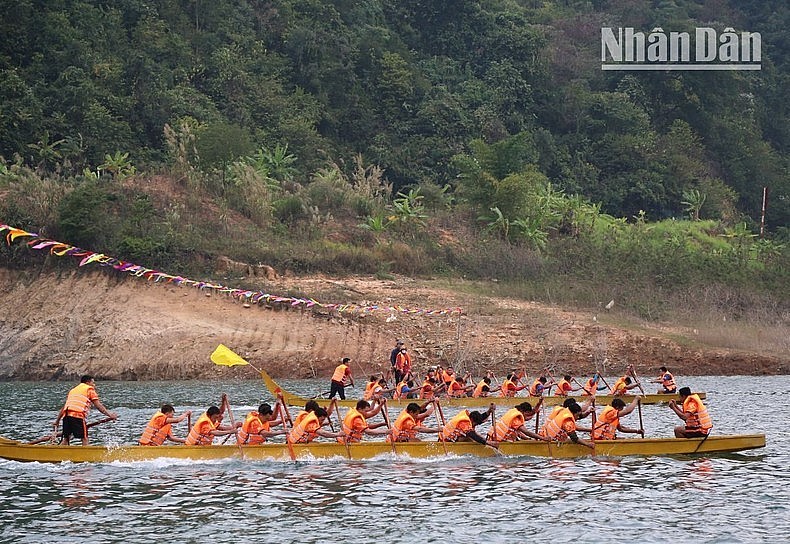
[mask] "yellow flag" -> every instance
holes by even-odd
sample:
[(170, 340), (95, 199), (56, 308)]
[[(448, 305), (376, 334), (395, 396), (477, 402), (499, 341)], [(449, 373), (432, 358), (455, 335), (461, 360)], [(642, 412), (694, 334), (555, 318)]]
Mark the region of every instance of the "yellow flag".
[(213, 362), (218, 365), (231, 367), (237, 365), (247, 365), (250, 363), (221, 343), (219, 344), (210, 357)]

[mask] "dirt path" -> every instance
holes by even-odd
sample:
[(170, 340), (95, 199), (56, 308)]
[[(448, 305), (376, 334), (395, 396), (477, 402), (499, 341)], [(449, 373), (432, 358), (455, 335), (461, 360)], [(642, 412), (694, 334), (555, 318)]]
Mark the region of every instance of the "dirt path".
[[(403, 338), (415, 356), (418, 370), (442, 361), (478, 375), (488, 368), (501, 373), (523, 366), (532, 374), (548, 365), (558, 372), (569, 371), (583, 376), (607, 359), (606, 371), (617, 374), (627, 362), (635, 363), (638, 373), (651, 377), (662, 362), (679, 374), (765, 374), (790, 373), (787, 357), (694, 346), (684, 338), (685, 332), (666, 325), (635, 325), (627, 330), (611, 325), (613, 315), (573, 312), (529, 302), (462, 294), (437, 282), (406, 279), (351, 278), (340, 280), (320, 277), (280, 279), (266, 287), (269, 292), (305, 292), (325, 301), (426, 308), (463, 307), (464, 315), (431, 317), (382, 312), (360, 318), (316, 314), (310, 311), (268, 309), (258, 306), (247, 307), (223, 295), (207, 294), (193, 288), (151, 283), (105, 270), (34, 273), (0, 269), (0, 379), (72, 380), (86, 372), (104, 379), (137, 380), (225, 377), (255, 377), (249, 367), (220, 368), (209, 362), (209, 354), (220, 342), (277, 376), (298, 377), (328, 376), (341, 357), (351, 356), (356, 376), (386, 370), (394, 338)], [(344, 300), (322, 298), (318, 295), (340, 297)]]

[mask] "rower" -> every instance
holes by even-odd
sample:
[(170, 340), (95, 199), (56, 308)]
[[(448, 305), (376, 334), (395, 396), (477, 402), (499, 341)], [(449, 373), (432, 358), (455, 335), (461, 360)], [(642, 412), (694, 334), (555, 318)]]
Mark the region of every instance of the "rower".
[(262, 444), (266, 442), (267, 438), (286, 434), (286, 430), (271, 430), (271, 426), (277, 426), (283, 423), (281, 420), (276, 418), (272, 408), (268, 403), (264, 403), (259, 406), (257, 411), (253, 411), (249, 412), (239, 431), (239, 440), (241, 444)]
[(601, 414), (596, 418), (591, 435), (594, 440), (612, 440), (617, 438), (616, 433), (618, 431), (625, 433), (640, 433), (644, 439), (644, 430), (630, 428), (620, 425), (620, 418), (633, 412), (639, 402), (639, 398), (635, 397), (627, 406), (621, 398), (614, 398), (611, 402), (609, 406), (605, 407)]
[(222, 414), (220, 410), (217, 406), (210, 406), (199, 418), (190, 431), (185, 441), (185, 445), (190, 446), (198, 446), (211, 445), (215, 437), (235, 434), (237, 429), (243, 424), (237, 421), (235, 425), (222, 425)]
[(540, 376), (533, 382), (529, 389), (530, 396), (535, 397), (542, 397), (544, 390), (554, 384), (554, 381), (548, 382), (546, 376)]
[(616, 396), (620, 396), (625, 394), (632, 389), (639, 387), (639, 382), (633, 382), (629, 376), (621, 376), (615, 383), (612, 387), (610, 391), (610, 395)]
[(573, 388), (571, 384), (572, 376), (573, 375), (567, 374), (557, 383), (557, 388), (554, 394), (556, 396), (567, 397), (571, 392), (579, 390), (577, 388)]
[(185, 439), (173, 436), (171, 433), (172, 424), (179, 423), (193, 414), (191, 410), (186, 411), (178, 417), (175, 416), (175, 410), (173, 406), (169, 404), (163, 404), (158, 412), (153, 415), (146, 426), (139, 441), (139, 445), (150, 446), (157, 446), (161, 445), (167, 440), (178, 443), (184, 443)]
[(682, 403), (682, 409), (678, 407), (674, 399), (669, 402), (669, 406), (681, 419), (685, 421), (685, 425), (675, 427), (674, 433), (677, 438), (695, 438), (708, 436), (713, 425), (707, 409), (697, 394), (692, 394), (689, 387), (681, 387), (678, 392)]
[(322, 429), (323, 424), (328, 418), (328, 414), (326, 409), (320, 407), (312, 412), (308, 412), (298, 423), (294, 422), (294, 427), (290, 432), (288, 436), (288, 441), (293, 444), (296, 443), (309, 443), (319, 436), (326, 438), (335, 438), (344, 437), (346, 433), (340, 432), (333, 432)]
[(580, 430), (582, 431), (591, 432), (591, 429), (582, 427), (576, 425), (576, 420), (582, 416), (583, 410), (581, 406), (575, 402), (571, 402), (568, 407), (564, 407), (557, 411), (554, 416), (549, 418), (541, 429), (539, 434), (546, 439), (561, 442), (571, 441), (592, 448), (592, 443), (579, 437), (576, 431)]
[(486, 446), (497, 447), (499, 443), (487, 439), (481, 436), (476, 432), (475, 427), (484, 422), (494, 413), (495, 407), (492, 402), (487, 412), (471, 411), (464, 409), (450, 419), (439, 433), (439, 440), (447, 442), (465, 442), (474, 441)]
[(665, 366), (661, 366), (659, 369), (661, 373), (659, 377), (650, 383), (657, 383), (661, 384), (661, 388), (658, 389), (657, 394), (676, 394), (677, 389), (674, 377)]
[(356, 408), (351, 408), (343, 419), (342, 428), (343, 436), (337, 438), (338, 442), (343, 443), (347, 443), (360, 442), (363, 434), (374, 435), (388, 435), (391, 430), (379, 428), (386, 426), (386, 422), (382, 422), (371, 424), (367, 423), (367, 417), (371, 417), (376, 414), (381, 410), (381, 404), (376, 408), (371, 408), (370, 403), (365, 400), (357, 401)]
[(500, 391), (500, 397), (515, 397), (517, 392), (526, 388), (526, 385), (517, 385), (518, 379), (515, 373), (509, 373), (506, 377), (501, 386)]
[(582, 388), (581, 396), (585, 396), (593, 397), (598, 393), (596, 392), (604, 390), (608, 387), (604, 384), (599, 384), (601, 381), (600, 375), (596, 372), (592, 377), (587, 380)]
[(506, 412), (501, 418), (497, 420), (493, 427), (488, 434), (488, 438), (496, 442), (507, 441), (513, 441), (530, 438), (538, 440), (546, 440), (544, 438), (526, 428), (525, 423), (533, 418), (540, 409), (542, 402), (542, 398), (533, 409), (529, 402), (524, 402), (517, 405)]
[(416, 403), (409, 403), (394, 422), (391, 435), (387, 437), (387, 441), (404, 442), (411, 442), (420, 441), (416, 433), (439, 433), (439, 428), (424, 427), (420, 423), (431, 414), (434, 409), (427, 409), (425, 405), (420, 405)]

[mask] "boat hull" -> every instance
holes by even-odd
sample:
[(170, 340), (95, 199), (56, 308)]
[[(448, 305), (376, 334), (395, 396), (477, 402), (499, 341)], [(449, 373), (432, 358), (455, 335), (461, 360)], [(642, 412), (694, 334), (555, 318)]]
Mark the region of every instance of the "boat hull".
[[(534, 407), (541, 397), (505, 397), (493, 396), (491, 397), (480, 397), (444, 398), (440, 399), (442, 406), (478, 408), (487, 408), (492, 402), (498, 406), (511, 407), (524, 402), (528, 402)], [(284, 400), (288, 405), (303, 407), (305, 403), (309, 399), (285, 390), (265, 371), (261, 369), (260, 374), (267, 388), (273, 396), (282, 395)], [(680, 402), (679, 394), (649, 394), (641, 397), (643, 405), (668, 403), (671, 399)], [(405, 408), (408, 403), (415, 402), (422, 402), (421, 399), (387, 399), (387, 404), (393, 407)], [(543, 397), (544, 406), (554, 406), (562, 404), (568, 397), (552, 396)], [(609, 395), (596, 395), (596, 404), (600, 406), (608, 405), (615, 396)], [(344, 407), (355, 407), (359, 399), (351, 399), (341, 400), (337, 399), (337, 405)], [(624, 395), (616, 397), (627, 403), (632, 401), (635, 395)], [(327, 399), (314, 399), (322, 406), (328, 406), (331, 401)], [(589, 397), (573, 396), (581, 403), (586, 401)], [(703, 392), (698, 392), (699, 399), (705, 399), (707, 395)]]
[[(391, 444), (383, 441), (362, 442), (346, 446), (331, 442), (318, 442), (293, 446), (294, 457), (299, 460), (335, 458), (364, 459), (394, 455), (415, 458), (440, 457), (450, 455), (488, 457), (497, 455), (572, 458), (591, 456), (639, 456), (705, 454), (733, 452), (765, 447), (765, 435), (723, 435), (692, 439), (658, 438), (596, 441), (594, 454), (589, 448), (571, 443), (550, 443), (528, 440), (510, 443), (502, 442), (498, 450), (472, 442), (444, 444), (436, 441)], [(180, 445), (151, 447), (134, 445), (110, 447), (98, 446), (31, 445), (0, 437), (0, 458), (24, 462), (92, 462), (96, 463), (144, 461), (165, 458), (199, 460), (212, 460), (240, 458), (247, 460), (291, 460), (287, 444), (277, 443), (240, 447), (236, 445), (189, 446)]]

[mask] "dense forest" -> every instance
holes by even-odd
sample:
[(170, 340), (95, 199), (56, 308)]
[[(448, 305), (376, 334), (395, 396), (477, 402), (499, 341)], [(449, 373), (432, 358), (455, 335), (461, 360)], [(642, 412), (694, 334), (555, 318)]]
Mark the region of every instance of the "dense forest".
[[(516, 280), (562, 278), (564, 298), (583, 303), (609, 296), (613, 276), (646, 295), (634, 308), (652, 317), (656, 309), (645, 302), (665, 290), (719, 283), (770, 294), (786, 305), (790, 208), (790, 72), (790, 7), (786, 2), (750, 0), (477, 0), (117, 0), (112, 2), (67, 0), (3, 0), (0, 27), (0, 221), (154, 266), (191, 268), (221, 253), (250, 262), (263, 261), (293, 271), (445, 273)], [(602, 26), (690, 31), (699, 26), (761, 33), (761, 71), (601, 71)], [(170, 199), (158, 200), (149, 189), (160, 177), (171, 181)], [(766, 232), (759, 236), (764, 189), (767, 195)]]

